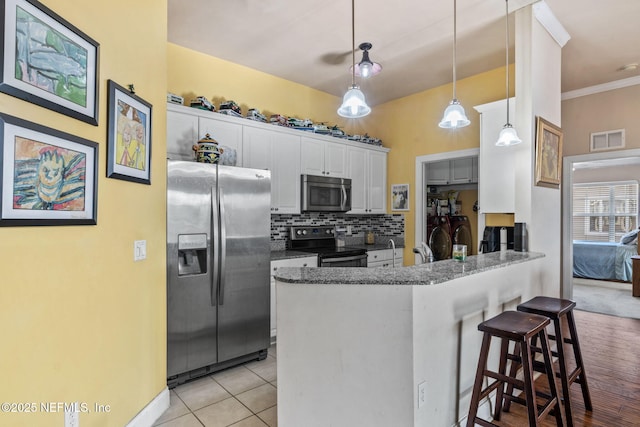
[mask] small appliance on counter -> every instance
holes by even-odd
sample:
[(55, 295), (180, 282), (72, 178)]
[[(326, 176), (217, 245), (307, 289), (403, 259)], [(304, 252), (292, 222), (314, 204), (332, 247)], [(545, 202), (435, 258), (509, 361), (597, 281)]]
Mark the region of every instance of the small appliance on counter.
[(480, 253), (487, 253), (500, 251), (500, 233), (502, 228), (506, 228), (507, 249), (514, 249), (514, 227), (488, 226), (484, 230), (483, 237), (480, 243), (479, 250)]
[(528, 252), (528, 235), (527, 230), (526, 223), (522, 222), (516, 222), (514, 225), (514, 250), (520, 252)]

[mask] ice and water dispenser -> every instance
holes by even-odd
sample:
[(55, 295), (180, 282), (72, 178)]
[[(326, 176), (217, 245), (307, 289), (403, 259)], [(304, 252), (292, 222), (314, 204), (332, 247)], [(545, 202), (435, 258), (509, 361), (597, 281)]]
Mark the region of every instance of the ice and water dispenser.
[(200, 234), (186, 234), (178, 235), (178, 276), (202, 274), (207, 274), (207, 234), (204, 233)]

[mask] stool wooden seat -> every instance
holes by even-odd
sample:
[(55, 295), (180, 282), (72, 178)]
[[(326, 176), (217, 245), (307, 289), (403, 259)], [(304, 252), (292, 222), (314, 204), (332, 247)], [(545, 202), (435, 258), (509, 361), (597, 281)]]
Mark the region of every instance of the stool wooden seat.
[[(529, 426), (539, 426), (540, 421), (552, 410), (555, 417), (557, 426), (564, 426), (565, 422), (552, 365), (551, 355), (546, 328), (551, 323), (548, 317), (516, 311), (506, 311), (478, 325), (478, 330), (484, 332), (482, 343), (467, 422), (467, 427), (473, 427), (476, 423), (485, 426), (496, 426), (496, 424), (480, 418), (477, 414), (480, 401), (489, 395), (493, 390), (497, 390), (494, 420), (499, 421), (501, 413), (503, 398), (526, 405), (528, 414)], [(547, 377), (549, 384), (549, 395), (536, 392), (533, 378), (532, 359), (532, 341), (537, 336), (541, 341), (544, 363), (547, 368)], [(524, 379), (520, 380), (513, 376), (506, 375), (507, 359), (511, 359), (515, 356), (509, 353), (509, 345), (511, 341), (515, 342), (517, 347), (521, 349), (520, 360), (524, 370)], [(498, 372), (487, 370), (487, 363), (492, 337), (501, 338), (501, 348)], [(504, 395), (505, 384), (524, 391), (525, 398)], [(484, 377), (495, 379), (486, 388), (482, 389)], [(546, 399), (544, 404), (538, 406), (537, 399), (540, 395)]]
[[(569, 387), (575, 382), (581, 385), (585, 408), (591, 412), (592, 405), (575, 324), (573, 313), (575, 302), (570, 300), (543, 296), (538, 296), (517, 306), (517, 311), (540, 315), (548, 317), (553, 322), (555, 335), (549, 334), (549, 340), (556, 341), (556, 349), (551, 354), (558, 358), (559, 372), (555, 373), (560, 379), (566, 420), (569, 427), (573, 426), (573, 420)], [(572, 346), (576, 367), (568, 373), (567, 358), (564, 342)], [(563, 318), (566, 318), (570, 337), (564, 337), (561, 323)], [(542, 366), (535, 364), (533, 369), (541, 371)], [(515, 375), (514, 365), (512, 365), (510, 375)], [(505, 411), (508, 411), (508, 403), (505, 403)]]

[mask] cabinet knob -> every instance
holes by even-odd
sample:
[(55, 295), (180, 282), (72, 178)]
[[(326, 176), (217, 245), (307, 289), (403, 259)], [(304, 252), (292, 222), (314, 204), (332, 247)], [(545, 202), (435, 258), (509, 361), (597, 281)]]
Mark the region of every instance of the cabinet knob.
[(273, 271), (277, 271), (277, 269), (279, 268), (275, 267), (274, 266)]
[(304, 262), (303, 267), (307, 267), (307, 263), (305, 263)]

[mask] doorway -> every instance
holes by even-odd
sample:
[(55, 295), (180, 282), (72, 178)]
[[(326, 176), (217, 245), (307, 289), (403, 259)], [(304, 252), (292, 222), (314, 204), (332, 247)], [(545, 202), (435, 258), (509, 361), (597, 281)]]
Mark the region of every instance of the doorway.
[[(421, 242), (426, 241), (427, 237), (426, 221), (427, 217), (427, 205), (426, 207), (427, 196), (426, 192), (429, 185), (427, 174), (428, 164), (448, 160), (458, 159), (470, 157), (478, 157), (480, 152), (479, 148), (475, 148), (420, 156), (416, 156), (415, 172), (416, 204), (414, 242), (414, 246), (419, 246)], [(414, 264), (421, 263), (420, 257), (417, 253), (414, 257)]]
[[(584, 284), (593, 285), (594, 280), (574, 279), (574, 228), (574, 185), (580, 181), (585, 169), (589, 170), (590, 180), (596, 182), (602, 182), (611, 181), (607, 171), (614, 167), (621, 169), (625, 167), (636, 167), (640, 169), (640, 149), (631, 149), (618, 151), (594, 153), (572, 156), (568, 156), (563, 159), (563, 166), (564, 174), (562, 184), (562, 255), (562, 296), (569, 299), (586, 298), (598, 299), (602, 300), (604, 295), (613, 295), (609, 298), (614, 298), (613, 294), (621, 286), (613, 286), (605, 281), (595, 284), (600, 286), (590, 288)], [(605, 314), (624, 315), (623, 311), (618, 313), (615, 306), (620, 304), (598, 304), (597, 300), (593, 305), (584, 299), (584, 306), (593, 306), (592, 311), (603, 310), (612, 310)], [(574, 285), (579, 286), (578, 292), (574, 292)], [(602, 290), (604, 288), (614, 288), (609, 291)], [(633, 300), (629, 289), (629, 300)], [(640, 300), (635, 302), (640, 304)], [(607, 308), (608, 305), (613, 308)]]

